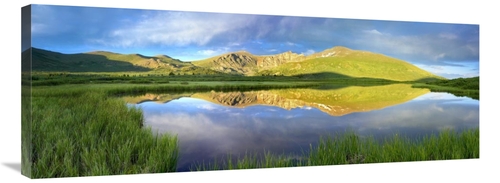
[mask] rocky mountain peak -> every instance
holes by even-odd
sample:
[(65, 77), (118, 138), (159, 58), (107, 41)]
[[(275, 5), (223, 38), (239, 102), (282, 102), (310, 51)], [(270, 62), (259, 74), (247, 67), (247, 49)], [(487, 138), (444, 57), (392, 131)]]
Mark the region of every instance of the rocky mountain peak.
[(292, 62), (296, 62), (305, 60), (306, 57), (302, 54), (292, 53), (294, 52), (289, 51), (278, 54), (266, 56), (263, 56), (257, 64), (259, 68), (265, 68), (274, 67), (285, 63)]

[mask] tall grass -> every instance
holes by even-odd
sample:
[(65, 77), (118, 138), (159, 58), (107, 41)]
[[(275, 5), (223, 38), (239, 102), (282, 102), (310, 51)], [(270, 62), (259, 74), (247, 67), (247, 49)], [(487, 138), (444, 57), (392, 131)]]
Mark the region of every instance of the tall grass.
[(262, 155), (255, 153), (246, 153), (241, 157), (234, 157), (233, 155), (229, 154), (223, 159), (220, 161), (214, 160), (214, 162), (208, 163), (198, 163), (193, 165), (190, 171), (198, 171), (221, 170), (246, 169), (265, 168), (291, 167), (306, 166), (305, 162), (302, 157), (298, 157), (283, 154), (279, 155), (273, 154), (267, 151)]
[(308, 166), (334, 165), (347, 164), (373, 163), (394, 162), (422, 161), (460, 159), (472, 159), (479, 158), (479, 128), (458, 132), (450, 130), (445, 130), (437, 135), (432, 135), (426, 136), (420, 139), (412, 139), (396, 134), (380, 142), (371, 137), (360, 137), (353, 132), (349, 132), (333, 136), (322, 137), (316, 146), (311, 145), (308, 153), (304, 153), (301, 157), (297, 158), (292, 155), (274, 155), (270, 153), (265, 153), (263, 159), (256, 154), (247, 154), (242, 158), (234, 160), (229, 156), (221, 163), (214, 162), (207, 164), (203, 163), (195, 165), (194, 171), (216, 170), (223, 169), (239, 169), (262, 168), (285, 167)]
[(428, 88), (434, 92), (447, 92), (453, 94), (457, 96), (464, 96), (479, 100), (479, 96), (480, 94), (479, 90), (480, 80), (479, 76), (475, 77), (467, 78), (459, 78), (448, 80), (440, 80), (431, 82), (423, 83), (417, 83), (413, 84), (413, 87), (418, 88)]
[(380, 143), (371, 137), (362, 138), (352, 133), (348, 133), (341, 136), (322, 138), (318, 146), (311, 149), (308, 165), (312, 166), (319, 165), (351, 164), (360, 163), (404, 162), (411, 161), (445, 160), (454, 159), (466, 159), (479, 158), (479, 128), (458, 132), (450, 130), (445, 130), (436, 135), (431, 135), (423, 137), (422, 139), (412, 140), (406, 137), (396, 134)]
[(60, 96), (59, 97), (34, 95), (32, 104), (33, 108), (32, 133), (23, 133), (23, 135), (31, 135), (31, 143), (24, 142), (23, 146), (32, 148), (30, 156), (31, 172), (31, 178), (42, 178), (126, 174), (166, 172), (175, 172), (178, 157), (177, 138), (168, 135), (156, 136), (148, 128), (142, 128), (143, 116), (139, 109), (127, 107), (123, 101), (108, 96), (104, 93), (94, 92), (87, 92), (80, 95), (69, 97)]
[(32, 154), (32, 147), (31, 143), (32, 137), (32, 110), (31, 85), (23, 85), (21, 91), (22, 91), (21, 96), (21, 114), (22, 112), (21, 121), (21, 133), (22, 131), (21, 142), (22, 143), (21, 150), (22, 153), (21, 158), (21, 173), (27, 177), (31, 177), (31, 170), (32, 164), (31, 160)]

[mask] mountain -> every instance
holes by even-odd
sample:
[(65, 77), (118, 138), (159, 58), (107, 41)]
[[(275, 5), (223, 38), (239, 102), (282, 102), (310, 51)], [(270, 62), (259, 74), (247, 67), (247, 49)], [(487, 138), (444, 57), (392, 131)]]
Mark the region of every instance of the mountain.
[(258, 56), (245, 51), (238, 51), (217, 56), (202, 60), (196, 61), (192, 61), (193, 64), (202, 67), (210, 68), (210, 69), (226, 73), (234, 74), (247, 75), (256, 75), (259, 71), (276, 67), (283, 64), (291, 62), (298, 62), (306, 60), (306, 57), (302, 54), (293, 53), (290, 51), (274, 55), (266, 55)]
[(234, 52), (225, 54), (218, 56), (213, 57), (203, 60), (190, 62), (193, 64), (200, 67), (208, 68), (212, 70), (219, 71), (224, 73), (235, 74), (243, 74), (241, 75), (250, 74), (256, 72), (257, 60), (255, 56), (248, 52), (244, 51)]
[(204, 74), (229, 74), (247, 76), (290, 76), (318, 78), (322, 79), (335, 77), (352, 78), (372, 78), (402, 81), (409, 81), (430, 79), (444, 79), (443, 77), (437, 76), (405, 61), (380, 54), (359, 50), (353, 50), (345, 47), (337, 46), (314, 54), (308, 55), (299, 54), (289, 51), (273, 55), (254, 55), (246, 51), (232, 52), (197, 61), (184, 62), (165, 55), (159, 55), (150, 57), (138, 54), (121, 54), (103, 51), (74, 54), (64, 54), (36, 48), (32, 48), (32, 70), (37, 71), (57, 71), (80, 72), (116, 72), (139, 71), (151, 71), (163, 73)]
[(165, 55), (159, 55), (151, 57), (138, 54), (121, 54), (104, 51), (98, 51), (74, 54), (64, 54), (36, 48), (32, 48), (32, 71), (55, 71), (78, 72), (118, 72), (141, 71), (181, 72), (193, 72), (195, 71), (207, 73), (216, 73), (208, 69), (197, 67), (188, 62), (183, 62)]

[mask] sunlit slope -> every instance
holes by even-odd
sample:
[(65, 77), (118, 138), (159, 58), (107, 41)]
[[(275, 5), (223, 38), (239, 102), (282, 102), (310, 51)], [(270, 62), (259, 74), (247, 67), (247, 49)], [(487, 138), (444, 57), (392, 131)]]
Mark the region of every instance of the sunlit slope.
[(299, 62), (305, 60), (306, 58), (303, 54), (299, 54), (289, 51), (277, 54), (271, 55), (254, 55), (246, 51), (236, 51), (238, 52), (233, 52), (197, 61), (190, 62), (197, 66), (211, 69), (217, 71), (230, 74), (244, 75), (249, 76), (256, 75), (259, 71), (264, 70), (278, 66), (286, 63), (293, 62)]
[(197, 98), (221, 105), (235, 107), (245, 107), (255, 105), (262, 105), (275, 106), (289, 110), (294, 108), (307, 107), (313, 107), (318, 109), (333, 116), (340, 116), (357, 112), (363, 112), (380, 109), (404, 103), (429, 92), (428, 89), (413, 88), (407, 84), (391, 84), (393, 85), (371, 86), (349, 86), (337, 89), (322, 90), (316, 89), (293, 89), (271, 90), (244, 92), (216, 92), (194, 93), (191, 97)]
[(235, 52), (224, 54), (201, 60), (196, 61), (189, 62), (199, 67), (211, 69), (212, 70), (230, 74), (248, 75), (257, 72), (257, 61), (256, 57), (248, 52), (244, 51), (238, 51), (240, 52)]
[(109, 52), (101, 51), (97, 51), (95, 52), (90, 52), (86, 54), (91, 55), (99, 55), (103, 56), (107, 59), (110, 60), (114, 60), (127, 62), (132, 64), (135, 65), (147, 68), (155, 69), (156, 68), (178, 68), (188, 66), (192, 66), (192, 64), (180, 61), (181, 60), (174, 59), (168, 56), (164, 55), (159, 55), (151, 57), (146, 56), (138, 54), (120, 54)]
[[(360, 77), (385, 79), (399, 81), (411, 81), (431, 78), (444, 79), (429, 72), (419, 68), (405, 61), (379, 54), (365, 51), (357, 51), (341, 47), (342, 48), (334, 48), (325, 53), (309, 56), (310, 59), (300, 62), (296, 62), (286, 63), (270, 69), (262, 71), (258, 74), (265, 75), (281, 75), (290, 76), (299, 75), (314, 76), (314, 74), (323, 73), (330, 73), (333, 75), (343, 75), (347, 77), (360, 78)], [(316, 77), (322, 77), (320, 74)]]

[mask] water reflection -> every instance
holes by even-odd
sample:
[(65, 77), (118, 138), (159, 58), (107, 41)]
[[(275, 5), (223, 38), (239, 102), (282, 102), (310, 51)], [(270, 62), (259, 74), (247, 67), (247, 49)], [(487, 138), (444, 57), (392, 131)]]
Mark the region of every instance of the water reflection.
[(230, 152), (235, 155), (266, 150), (276, 153), (291, 153), (300, 154), (308, 149), (310, 144), (316, 144), (321, 136), (330, 135), (347, 130), (352, 130), (361, 135), (369, 135), (378, 138), (383, 138), (396, 133), (404, 134), (411, 137), (417, 137), (432, 133), (436, 133), (445, 128), (464, 129), (479, 126), (479, 102), (468, 98), (458, 97), (444, 93), (432, 93), (424, 89), (415, 89), (405, 85), (371, 86), (373, 87), (345, 87), (333, 90), (298, 89), (224, 93), (220, 92), (192, 93), (156, 95), (149, 95), (127, 98), (128, 101), (140, 101), (137, 105), (143, 109), (145, 117), (145, 125), (151, 126), (153, 130), (163, 133), (177, 134), (179, 138), (180, 152), (179, 171), (187, 171), (192, 162), (212, 162), (214, 157), (219, 157)]
[(274, 106), (289, 110), (295, 108), (315, 108), (320, 110), (333, 116), (340, 116), (355, 112), (369, 111), (386, 107), (402, 103), (429, 92), (428, 89), (413, 88), (407, 84), (392, 84), (394, 85), (372, 86), (350, 86), (327, 90), (321, 89), (293, 89), (269, 90), (242, 92), (219, 92), (189, 93), (167, 94), (147, 94), (142, 96), (126, 97), (125, 100), (130, 103), (140, 103), (148, 101), (154, 101), (164, 103), (183, 97), (199, 98), (214, 103), (226, 106), (235, 107), (245, 107), (259, 105)]

